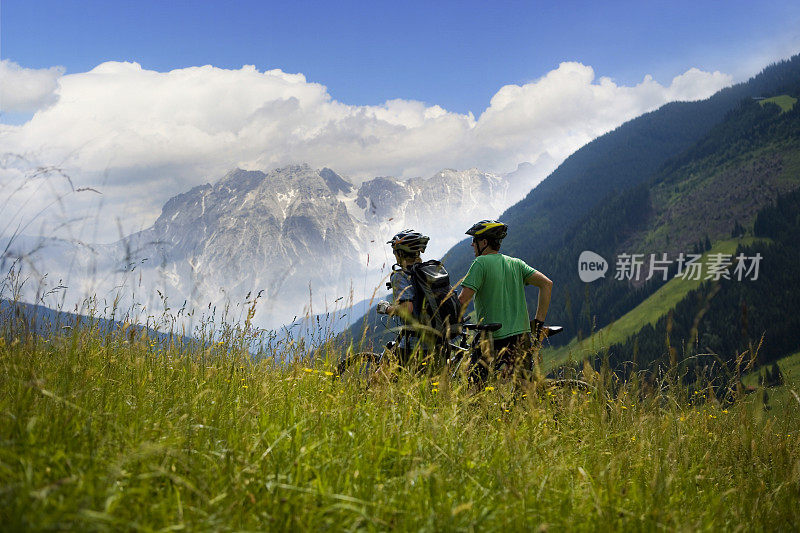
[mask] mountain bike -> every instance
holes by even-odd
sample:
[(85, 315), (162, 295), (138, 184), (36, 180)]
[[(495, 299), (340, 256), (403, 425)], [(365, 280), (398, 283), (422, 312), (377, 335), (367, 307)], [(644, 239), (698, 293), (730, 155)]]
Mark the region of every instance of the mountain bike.
[[(407, 325), (391, 328), (383, 321), (388, 330), (396, 333), (396, 338), (387, 344), (382, 352), (364, 351), (355, 353), (344, 359), (338, 364), (336, 374), (342, 379), (350, 380), (355, 379), (370, 381), (378, 375), (387, 375), (400, 368), (405, 367), (420, 373), (438, 373), (445, 369), (452, 379), (458, 378), (467, 361), (467, 366), (473, 366), (482, 350), (481, 343), (488, 340), (489, 334), (500, 329), (503, 325), (499, 323), (488, 323), (484, 324), (464, 322), (449, 327), (451, 333), (445, 336), (441, 332), (421, 324)], [(419, 357), (412, 363), (401, 364), (395, 354), (404, 336), (408, 339), (426, 336), (434, 341), (433, 349), (426, 352), (420, 352)], [(562, 326), (544, 326), (542, 338), (549, 338), (564, 331)], [(470, 368), (465, 373), (469, 376)]]
[[(483, 325), (464, 323), (452, 326), (451, 330), (459, 330), (445, 342), (441, 333), (422, 324), (404, 325), (389, 328), (384, 321), (385, 328), (395, 334), (395, 338), (386, 344), (382, 352), (366, 351), (354, 353), (339, 362), (335, 373), (343, 379), (369, 379), (378, 374), (386, 374), (404, 368), (420, 373), (430, 373), (439, 372), (446, 365), (450, 365), (470, 350), (467, 331), (495, 331), (500, 328), (501, 324), (489, 324)], [(404, 360), (399, 355), (405, 342), (406, 347), (418, 345), (420, 337), (427, 339), (428, 343), (416, 350), (410, 359)], [(427, 349), (430, 343), (432, 347)]]

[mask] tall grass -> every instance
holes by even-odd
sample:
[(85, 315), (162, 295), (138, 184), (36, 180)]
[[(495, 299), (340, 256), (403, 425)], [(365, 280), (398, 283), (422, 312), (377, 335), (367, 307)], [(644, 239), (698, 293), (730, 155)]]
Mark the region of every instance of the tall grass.
[[(331, 373), (342, 352), (331, 342), (312, 352), (249, 354), (247, 341), (228, 334), (190, 347), (153, 342), (142, 330), (126, 326), (113, 330), (84, 327), (42, 337), (21, 334), (5, 322), (0, 341), (0, 523), (9, 530), (313, 530), (500, 530), (563, 529), (572, 530), (784, 530), (800, 528), (797, 506), (800, 496), (800, 402), (794, 394), (775, 395), (766, 411), (759, 393), (730, 405), (686, 400), (681, 394), (646, 396), (629, 383), (609, 393), (600, 380), (592, 390), (516, 388), (499, 382), (477, 389), (445, 375), (416, 376), (401, 372), (364, 381), (339, 379)], [(279, 350), (298, 350), (297, 345), (284, 345)]]

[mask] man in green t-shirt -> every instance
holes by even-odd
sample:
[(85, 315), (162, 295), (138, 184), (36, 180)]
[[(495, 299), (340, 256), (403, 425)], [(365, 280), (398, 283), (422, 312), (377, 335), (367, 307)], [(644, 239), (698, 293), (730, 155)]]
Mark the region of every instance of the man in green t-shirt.
[[(538, 303), (534, 321), (536, 341), (541, 341), (542, 328), (548, 310), (553, 282), (520, 259), (507, 256), (498, 252), (508, 229), (507, 225), (493, 220), (482, 220), (471, 227), (465, 234), (473, 236), (472, 245), (476, 257), (463, 281), (459, 298), (463, 313), (474, 296), (477, 321), (484, 323), (501, 323), (502, 327), (493, 333), (494, 357), (494, 369), (505, 367), (512, 372), (529, 345), (531, 329), (524, 289), (524, 285), (533, 285), (539, 288)], [(485, 378), (488, 367), (481, 372)]]

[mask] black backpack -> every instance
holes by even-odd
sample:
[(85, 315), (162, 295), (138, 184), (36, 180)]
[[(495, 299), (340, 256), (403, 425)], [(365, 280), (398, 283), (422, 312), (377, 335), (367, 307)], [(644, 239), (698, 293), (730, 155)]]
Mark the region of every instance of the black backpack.
[(449, 275), (441, 262), (436, 260), (427, 261), (413, 264), (407, 269), (415, 290), (414, 308), (421, 310), (420, 319), (432, 328), (441, 333), (444, 340), (449, 340), (458, 334), (460, 330), (457, 326), (460, 318), (460, 302), (450, 282)]

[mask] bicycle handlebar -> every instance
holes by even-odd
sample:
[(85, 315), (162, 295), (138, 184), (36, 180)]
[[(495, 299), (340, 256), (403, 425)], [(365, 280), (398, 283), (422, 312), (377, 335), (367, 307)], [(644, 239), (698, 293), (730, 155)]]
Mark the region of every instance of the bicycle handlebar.
[(544, 337), (550, 337), (562, 332), (563, 330), (563, 326), (544, 326), (543, 329)]
[[(390, 328), (389, 330), (399, 334), (408, 333), (427, 333), (438, 337), (442, 336), (441, 332), (433, 328), (419, 324), (405, 324), (394, 328)], [(471, 323), (460, 323), (451, 327), (451, 331), (456, 331), (459, 326), (466, 331), (472, 330), (477, 331), (482, 331), (495, 332), (502, 328), (502, 323), (487, 323), (483, 324)], [(542, 330), (543, 336), (545, 338), (551, 337), (562, 332), (564, 328), (561, 326), (544, 326)]]
[[(441, 332), (431, 327), (420, 324), (405, 324), (388, 330), (399, 333), (411, 332), (420, 333), (430, 333), (440, 337)], [(485, 324), (467, 323), (458, 323), (451, 326), (451, 331), (457, 330), (459, 326), (465, 330), (486, 331), (493, 332), (498, 330), (502, 327), (502, 323), (489, 323)]]
[(502, 323), (488, 323), (484, 324), (466, 323), (462, 323), (461, 325), (464, 329), (468, 330), (487, 331), (493, 332), (498, 330), (502, 327)]
[[(488, 331), (493, 332), (498, 330), (502, 327), (502, 323), (488, 323), (484, 324), (462, 323), (461, 326), (466, 330)], [(564, 328), (561, 326), (543, 326), (543, 332), (545, 337), (550, 337), (562, 332)]]

